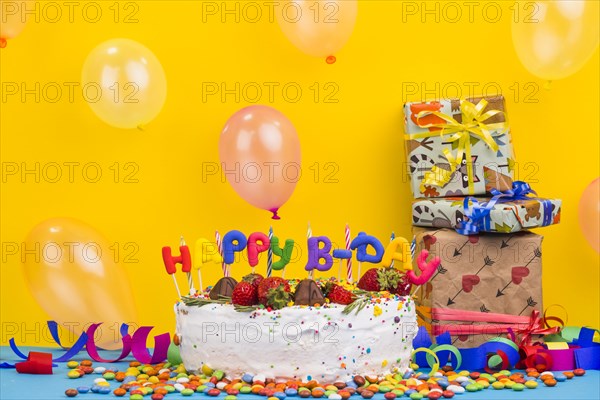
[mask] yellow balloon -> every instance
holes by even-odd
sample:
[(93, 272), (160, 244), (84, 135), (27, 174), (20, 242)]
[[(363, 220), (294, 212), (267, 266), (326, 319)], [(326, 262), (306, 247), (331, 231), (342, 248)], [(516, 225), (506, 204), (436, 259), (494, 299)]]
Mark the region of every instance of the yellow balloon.
[(285, 36), (299, 49), (310, 56), (325, 57), (333, 55), (341, 49), (351, 36), (356, 20), (358, 6), (356, 0), (286, 0), (281, 2), (276, 13), (278, 22)]
[(137, 42), (127, 39), (113, 39), (102, 43), (92, 50), (85, 61), (82, 72), (83, 92), (86, 100), (96, 115), (105, 122), (115, 127), (128, 129), (136, 127), (140, 128), (151, 121), (159, 114), (166, 100), (167, 86), (164, 71), (158, 59), (148, 48)]
[(25, 240), (24, 272), (29, 289), (39, 304), (54, 320), (78, 336), (93, 323), (103, 322), (97, 332), (97, 344), (103, 348), (112, 349), (119, 348), (121, 344), (119, 329), (121, 323), (136, 323), (137, 319), (129, 280), (122, 267), (114, 262), (117, 254), (106, 239), (92, 227), (78, 220), (67, 218), (53, 218), (45, 221), (34, 227)]
[(21, 3), (4, 1), (0, 3), (0, 47), (5, 47), (7, 39), (11, 39), (19, 35), (24, 28), (26, 21), (26, 19), (21, 10)]
[(554, 80), (564, 78), (578, 71), (590, 58), (598, 46), (599, 36), (599, 2), (595, 0), (589, 1), (580, 1), (566, 0), (557, 1), (518, 2), (514, 4), (512, 27), (512, 38), (518, 56), (523, 64), (532, 74), (547, 80)]

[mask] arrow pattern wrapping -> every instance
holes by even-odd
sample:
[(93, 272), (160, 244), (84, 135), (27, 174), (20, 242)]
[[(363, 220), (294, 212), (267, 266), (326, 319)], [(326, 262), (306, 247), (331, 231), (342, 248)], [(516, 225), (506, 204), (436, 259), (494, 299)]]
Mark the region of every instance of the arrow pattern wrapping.
[[(542, 310), (542, 277), (541, 248), (542, 236), (529, 232), (521, 232), (509, 234), (482, 234), (475, 240), (458, 234), (452, 229), (429, 229), (414, 227), (412, 231), (416, 234), (417, 252), (424, 246), (423, 237), (436, 236), (436, 246), (430, 246), (430, 254), (440, 256), (442, 261), (431, 281), (431, 289), (421, 294), (420, 303), (424, 308), (446, 308), (482, 312), (490, 312), (523, 316), (528, 315), (534, 310)], [(452, 339), (458, 347), (476, 347), (490, 338), (485, 335), (470, 335), (472, 336)], [(459, 255), (454, 255), (457, 250)]]

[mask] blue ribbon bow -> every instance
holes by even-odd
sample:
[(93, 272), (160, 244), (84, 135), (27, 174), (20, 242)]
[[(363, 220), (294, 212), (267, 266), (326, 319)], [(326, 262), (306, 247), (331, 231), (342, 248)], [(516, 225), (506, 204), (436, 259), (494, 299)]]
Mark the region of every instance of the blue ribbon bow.
[[(472, 235), (477, 234), (481, 231), (490, 231), (490, 220), (489, 216), (494, 207), (497, 203), (512, 202), (510, 201), (534, 199), (528, 195), (533, 194), (537, 196), (537, 194), (528, 183), (521, 181), (513, 181), (512, 188), (503, 192), (496, 189), (491, 190), (493, 197), (487, 202), (479, 203), (475, 197), (466, 197), (463, 202), (464, 214), (469, 219), (458, 224), (455, 230), (462, 235)], [(552, 204), (549, 200), (543, 199), (539, 199), (543, 207), (544, 212), (543, 216), (542, 226), (550, 225), (552, 221)]]

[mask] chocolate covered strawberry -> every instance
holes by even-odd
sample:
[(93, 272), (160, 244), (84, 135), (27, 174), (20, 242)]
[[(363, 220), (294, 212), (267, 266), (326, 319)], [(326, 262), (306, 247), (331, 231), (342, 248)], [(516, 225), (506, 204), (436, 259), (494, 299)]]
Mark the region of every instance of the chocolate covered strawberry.
[(253, 284), (248, 282), (242, 281), (237, 284), (234, 289), (232, 295), (232, 302), (234, 305), (249, 306), (254, 305), (258, 303), (257, 288)]

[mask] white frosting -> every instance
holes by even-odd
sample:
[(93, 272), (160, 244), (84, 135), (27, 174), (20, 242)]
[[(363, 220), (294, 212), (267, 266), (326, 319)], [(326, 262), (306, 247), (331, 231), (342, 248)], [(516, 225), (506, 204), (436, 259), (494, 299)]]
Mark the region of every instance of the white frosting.
[(417, 330), (415, 303), (407, 297), (398, 300), (382, 299), (381, 304), (370, 304), (357, 314), (353, 312), (348, 315), (342, 313), (344, 306), (332, 304), (329, 308), (322, 307), (318, 308), (295, 306), (276, 311), (237, 312), (232, 305), (211, 304), (200, 307), (178, 303), (175, 307), (177, 326), (176, 331), (180, 338), (180, 353), (185, 366), (190, 371), (199, 371), (204, 363), (214, 370), (223, 370), (230, 377), (240, 377), (243, 373), (260, 374), (268, 378), (283, 379), (314, 379), (325, 382), (347, 381), (354, 375), (384, 375), (397, 371), (404, 372), (409, 366), (413, 338)]

